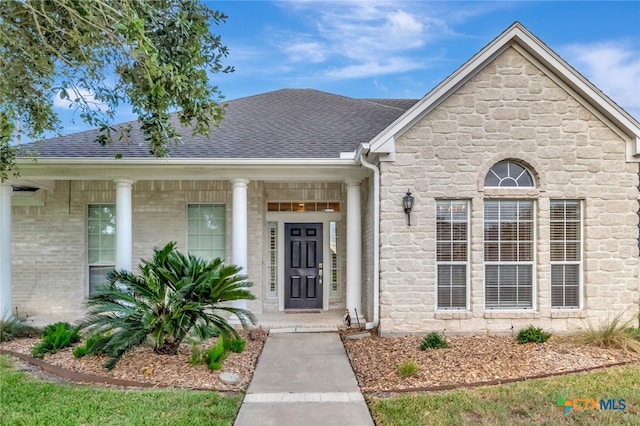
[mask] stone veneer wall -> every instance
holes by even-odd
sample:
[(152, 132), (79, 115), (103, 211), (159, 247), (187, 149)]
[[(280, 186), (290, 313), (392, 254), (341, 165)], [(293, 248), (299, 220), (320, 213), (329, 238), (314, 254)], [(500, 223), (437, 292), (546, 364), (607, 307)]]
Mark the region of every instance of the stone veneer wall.
[[(569, 332), (584, 326), (589, 321), (597, 323), (622, 311), (628, 319), (637, 316), (640, 288), (638, 241), (638, 164), (625, 162), (625, 145), (621, 137), (577, 99), (511, 47), (396, 141), (396, 161), (381, 163), (381, 333), (386, 334), (422, 333), (433, 330), (461, 333), (507, 333), (532, 324), (557, 332)], [(529, 198), (534, 200), (536, 212), (535, 273), (534, 309), (512, 311), (484, 310), (483, 221), (484, 199)], [(435, 311), (435, 200), (439, 198), (469, 199), (471, 212), (470, 293), (470, 311)], [(583, 310), (551, 310), (550, 302), (549, 204), (551, 199), (581, 199), (584, 208), (583, 287)], [(484, 176), (493, 164), (504, 159), (514, 159), (528, 165), (534, 173), (537, 184), (535, 189), (483, 189)], [(411, 227), (406, 226), (404, 213), (396, 206), (406, 188), (411, 188), (416, 198)]]

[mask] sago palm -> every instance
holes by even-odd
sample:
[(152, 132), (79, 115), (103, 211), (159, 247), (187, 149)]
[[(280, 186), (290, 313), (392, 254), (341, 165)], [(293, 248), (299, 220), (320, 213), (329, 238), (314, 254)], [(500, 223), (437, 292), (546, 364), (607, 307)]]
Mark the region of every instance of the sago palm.
[(225, 302), (255, 298), (248, 289), (252, 286), (245, 275), (240, 275), (241, 268), (234, 265), (224, 265), (221, 259), (217, 258), (209, 262), (191, 255), (186, 255), (175, 249), (176, 242), (171, 242), (162, 248), (154, 250), (152, 261), (142, 260), (138, 275), (124, 270), (112, 272), (107, 276), (109, 283), (88, 300), (88, 313), (81, 326), (88, 334), (100, 337), (92, 347), (92, 353), (105, 353), (110, 357), (104, 367), (111, 369), (127, 351), (148, 341), (154, 346), (154, 351), (159, 354), (176, 355), (181, 342), (190, 334), (200, 338), (206, 338), (219, 333), (222, 337), (238, 336), (237, 332), (221, 314), (225, 311), (236, 316), (245, 327), (250, 323), (255, 323), (255, 316), (247, 310), (228, 306)]

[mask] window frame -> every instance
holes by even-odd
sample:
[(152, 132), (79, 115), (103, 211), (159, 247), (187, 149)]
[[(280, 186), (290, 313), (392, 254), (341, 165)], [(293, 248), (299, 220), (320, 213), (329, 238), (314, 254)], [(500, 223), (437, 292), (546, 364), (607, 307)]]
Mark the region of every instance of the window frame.
[[(86, 263), (86, 296), (90, 297), (94, 295), (99, 285), (107, 284), (106, 275), (109, 272), (115, 270), (116, 266), (116, 237), (117, 233), (116, 222), (116, 203), (88, 203), (86, 210), (87, 214), (86, 221), (86, 254), (87, 258)], [(94, 208), (102, 209), (109, 206), (113, 219), (112, 224), (114, 228), (113, 237), (113, 260), (100, 260), (92, 262), (90, 253), (92, 244), (92, 235), (90, 231), (90, 221), (95, 220), (102, 222), (101, 218), (96, 218), (92, 219), (91, 213)], [(92, 285), (92, 270), (97, 270), (99, 269), (107, 269), (103, 274), (104, 278), (103, 282)], [(99, 257), (103, 249), (100, 241), (98, 245)]]
[[(471, 202), (467, 199), (436, 199), (435, 210), (435, 242), (436, 246), (435, 253), (435, 307), (436, 311), (465, 311), (469, 310), (470, 304), (470, 288), (471, 266)], [(440, 268), (446, 266), (465, 266), (464, 299), (465, 297), (464, 306), (440, 306), (440, 286), (439, 277)], [(439, 206), (444, 203), (454, 203), (459, 204), (464, 203), (465, 213), (466, 234), (464, 240), (458, 240), (454, 239), (452, 225), (450, 239), (441, 239), (439, 235), (438, 218), (438, 212)], [(450, 243), (453, 251), (453, 244), (462, 242), (466, 243), (465, 260), (453, 260), (453, 254), (451, 260), (439, 260), (439, 243)], [(452, 223), (464, 223), (460, 221), (454, 221), (451, 216)], [(449, 288), (454, 287), (450, 281)]]
[[(211, 261), (213, 258), (220, 257), (226, 264), (227, 254), (227, 235), (228, 237), (227, 228), (227, 211), (225, 203), (188, 203), (186, 206), (186, 245), (187, 253), (193, 254), (191, 251), (192, 235), (202, 235), (199, 233), (191, 232), (190, 227), (190, 219), (189, 212), (190, 208), (198, 206), (199, 207), (206, 206), (222, 208), (222, 215), (221, 217), (224, 222), (223, 243), (222, 250), (224, 255), (220, 256), (213, 256), (211, 259), (207, 258), (203, 258), (207, 261)], [(215, 247), (211, 249), (214, 254), (217, 249)], [(212, 232), (212, 240), (214, 234)], [(202, 249), (198, 249), (200, 252)]]
[[(484, 309), (491, 311), (535, 311), (537, 308), (537, 276), (536, 272), (537, 254), (536, 242), (537, 240), (537, 211), (535, 199), (521, 198), (492, 198), (484, 200), (483, 211), (483, 258), (484, 274), (483, 278), (484, 300)], [(530, 266), (531, 270), (530, 274), (531, 284), (531, 297), (530, 306), (500, 306), (499, 301), (495, 307), (487, 304), (488, 292), (487, 266), (494, 266), (498, 266), (498, 272), (501, 270), (500, 266)], [(518, 217), (520, 203), (530, 203), (531, 207), (531, 240), (521, 240), (518, 236), (516, 240), (502, 240), (499, 236), (497, 240), (487, 240), (487, 207), (488, 203), (498, 203), (498, 206), (507, 202), (518, 202)], [(531, 259), (524, 261), (517, 260), (513, 261), (493, 260), (487, 260), (487, 241), (496, 241), (498, 249), (498, 257), (500, 257), (501, 243), (504, 241), (514, 241), (519, 248), (521, 242), (531, 242)], [(520, 230), (519, 226), (521, 222), (518, 219), (515, 223), (519, 234)], [(500, 206), (497, 224), (506, 223), (500, 220)], [(517, 255), (519, 258), (520, 252), (518, 247)], [(498, 292), (500, 291), (499, 282), (498, 284)], [(498, 229), (499, 235), (502, 230)]]
[[(581, 310), (583, 307), (583, 297), (584, 279), (583, 275), (584, 267), (584, 203), (578, 199), (551, 199), (549, 205), (549, 222), (550, 266), (550, 303), (551, 309), (555, 311), (562, 310)], [(573, 306), (554, 306), (553, 290), (555, 286), (553, 280), (554, 277), (553, 272), (554, 266), (564, 266), (566, 265), (576, 265), (578, 270), (577, 277), (578, 281), (577, 286), (577, 305)], [(567, 223), (566, 216), (566, 207), (567, 203), (578, 204), (579, 219), (571, 221), (578, 224), (579, 239), (566, 240), (566, 226), (563, 231), (565, 237), (561, 240), (554, 240), (553, 228), (552, 223)], [(578, 243), (577, 254), (580, 260), (566, 260), (567, 255), (566, 246), (566, 242), (571, 242)], [(563, 213), (564, 217), (562, 221), (557, 221), (552, 218), (552, 208), (554, 203), (563, 203), (565, 207)], [(562, 251), (565, 260), (553, 260), (553, 251), (552, 247), (554, 242), (562, 242), (564, 246)], [(562, 287), (565, 288), (567, 284), (563, 283)]]
[[(534, 175), (527, 166), (517, 161), (506, 159), (501, 161), (494, 163), (487, 172), (484, 179), (484, 188), (499, 188), (506, 189), (529, 188), (535, 188), (536, 186)], [(517, 178), (511, 177), (511, 165), (515, 166), (522, 169)], [(522, 176), (523, 174), (531, 181), (531, 185), (521, 185), (518, 181)], [(495, 169), (502, 165), (506, 165), (507, 169), (507, 175), (502, 175)], [(488, 184), (487, 181), (490, 178), (497, 178), (499, 181), (497, 185)], [(502, 183), (507, 181), (512, 181), (516, 183), (515, 185), (502, 185)]]

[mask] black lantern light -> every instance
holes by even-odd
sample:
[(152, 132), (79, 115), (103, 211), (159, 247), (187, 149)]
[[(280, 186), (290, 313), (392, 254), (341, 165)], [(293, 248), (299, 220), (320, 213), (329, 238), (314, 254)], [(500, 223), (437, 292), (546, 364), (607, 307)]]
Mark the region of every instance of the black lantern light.
[(405, 213), (407, 214), (408, 226), (410, 226), (410, 216), (414, 203), (414, 198), (409, 190), (407, 190), (407, 192), (403, 197), (403, 205)]

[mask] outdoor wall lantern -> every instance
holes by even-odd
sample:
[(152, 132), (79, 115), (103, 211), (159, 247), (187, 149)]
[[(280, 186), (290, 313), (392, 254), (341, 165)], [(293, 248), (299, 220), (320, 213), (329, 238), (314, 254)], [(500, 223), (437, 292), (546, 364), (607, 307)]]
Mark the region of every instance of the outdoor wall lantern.
[(408, 226), (410, 226), (410, 216), (414, 203), (414, 198), (409, 190), (407, 190), (407, 192), (403, 197), (403, 205), (405, 213), (407, 214)]

